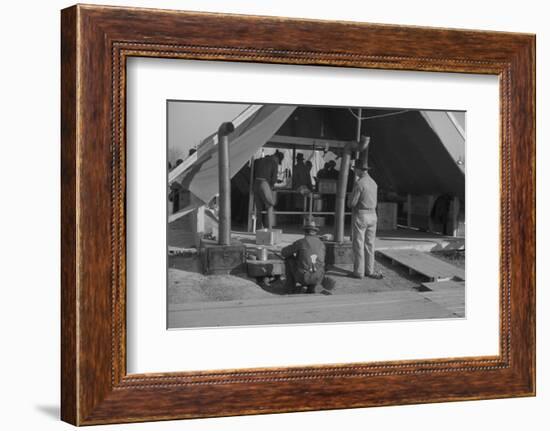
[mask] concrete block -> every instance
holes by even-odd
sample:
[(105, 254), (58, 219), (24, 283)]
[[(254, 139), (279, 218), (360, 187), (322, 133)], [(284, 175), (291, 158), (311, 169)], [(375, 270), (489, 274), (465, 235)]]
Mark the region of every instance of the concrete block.
[(245, 246), (238, 241), (232, 241), (231, 245), (220, 245), (214, 242), (202, 239), (200, 246), (200, 257), (203, 273), (208, 275), (217, 274), (231, 274), (242, 273), (246, 270), (245, 265), (246, 259)]
[(332, 241), (325, 241), (326, 253), (325, 261), (327, 265), (339, 266), (344, 265), (353, 265), (353, 255), (352, 246), (351, 242), (347, 242), (339, 243)]

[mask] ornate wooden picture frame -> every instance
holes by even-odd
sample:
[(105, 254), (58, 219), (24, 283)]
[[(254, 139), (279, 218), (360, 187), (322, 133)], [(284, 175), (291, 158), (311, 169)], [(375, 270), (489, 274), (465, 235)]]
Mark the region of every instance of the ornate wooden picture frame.
[[(525, 396), (535, 395), (535, 35), (261, 17), (79, 5), (62, 10), (61, 44), (62, 198), (62, 383), (61, 416), (64, 421), (78, 425), (330, 409)], [(500, 354), (495, 356), (275, 368), (145, 374), (126, 374), (125, 151), (126, 60), (132, 56), (300, 65), (324, 65), (359, 68), (470, 73), (498, 75), (500, 84), (501, 214), (500, 225)]]

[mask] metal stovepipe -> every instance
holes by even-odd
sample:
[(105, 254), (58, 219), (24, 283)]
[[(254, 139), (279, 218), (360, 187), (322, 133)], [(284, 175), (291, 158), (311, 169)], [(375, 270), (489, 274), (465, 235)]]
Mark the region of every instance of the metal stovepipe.
[(234, 131), (234, 125), (230, 122), (226, 122), (221, 124), (218, 130), (218, 154), (219, 192), (219, 237), (218, 241), (219, 245), (230, 245), (231, 239), (231, 199), (230, 176), (229, 145), (228, 135)]

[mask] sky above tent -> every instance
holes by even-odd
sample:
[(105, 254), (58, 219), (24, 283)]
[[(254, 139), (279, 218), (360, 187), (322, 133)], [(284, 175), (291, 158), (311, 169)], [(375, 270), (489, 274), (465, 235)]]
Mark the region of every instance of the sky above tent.
[(203, 139), (218, 129), (219, 125), (223, 122), (232, 120), (249, 105), (244, 104), (191, 102), (169, 101), (168, 106), (168, 159), (173, 165), (178, 158), (186, 159), (190, 149), (196, 146)]

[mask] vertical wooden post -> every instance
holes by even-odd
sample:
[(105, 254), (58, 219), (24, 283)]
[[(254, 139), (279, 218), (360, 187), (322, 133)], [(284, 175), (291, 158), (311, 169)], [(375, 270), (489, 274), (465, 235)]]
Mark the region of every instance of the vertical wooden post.
[(412, 197), (410, 193), (408, 194), (407, 195), (407, 227), (409, 227), (409, 229), (412, 225)]
[(351, 161), (351, 152), (349, 147), (347, 144), (342, 156), (336, 194), (335, 217), (334, 241), (341, 244), (344, 240), (345, 205), (346, 191), (348, 178)]
[(255, 159), (253, 154), (250, 161), (250, 169), (249, 190), (248, 213), (247, 232), (255, 232), (256, 228), (255, 217), (255, 211), (256, 211), (254, 202), (254, 163)]
[[(362, 122), (361, 118), (362, 116), (362, 108), (358, 108), (358, 114), (356, 130), (356, 141), (359, 142), (361, 136)], [(365, 154), (366, 160), (368, 163), (368, 146), (366, 150), (365, 148)], [(356, 152), (356, 158), (360, 157), (359, 156), (358, 152)]]
[(458, 228), (458, 218), (460, 203), (459, 199), (455, 196), (450, 203), (449, 207), (449, 211), (447, 217), (447, 232), (444, 234), (455, 237), (457, 236)]
[(195, 209), (191, 212), (191, 219), (192, 227), (194, 235), (194, 243), (195, 247), (199, 247), (201, 239), (204, 233), (205, 229), (205, 205), (197, 198), (191, 193), (190, 204), (196, 205)]
[(427, 230), (430, 232), (434, 232), (434, 229), (431, 216), (431, 212), (434, 204), (434, 200), (435, 200), (433, 195), (427, 195), (428, 200), (427, 209), (427, 213), (426, 215), (428, 223), (427, 224)]
[(341, 244), (344, 240), (345, 205), (346, 193), (349, 171), (351, 163), (351, 151), (355, 151), (360, 152), (365, 151), (368, 146), (370, 141), (370, 137), (363, 136), (358, 142), (350, 142), (345, 145), (343, 152), (336, 192), (335, 218), (334, 237), (334, 241)]

